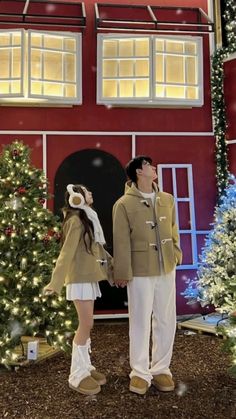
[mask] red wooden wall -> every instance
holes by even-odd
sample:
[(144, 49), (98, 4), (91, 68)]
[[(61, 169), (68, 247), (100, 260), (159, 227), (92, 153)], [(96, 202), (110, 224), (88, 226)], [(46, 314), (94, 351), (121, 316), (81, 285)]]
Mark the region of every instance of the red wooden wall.
[[(82, 36), (83, 60), (83, 104), (79, 106), (67, 107), (14, 107), (0, 106), (0, 144), (6, 144), (17, 138), (22, 140), (32, 148), (32, 159), (35, 166), (42, 167), (43, 159), (42, 134), (47, 131), (47, 173), (51, 186), (52, 193), (55, 175), (62, 161), (71, 154), (79, 150), (99, 148), (115, 156), (123, 166), (131, 157), (132, 150), (131, 137), (132, 132), (138, 133), (136, 144), (136, 154), (148, 154), (152, 156), (154, 164), (177, 163), (193, 164), (193, 171), (196, 224), (198, 230), (208, 230), (212, 218), (215, 202), (215, 178), (214, 139), (212, 133), (212, 124), (210, 86), (210, 65), (209, 42), (207, 34), (203, 36), (204, 62), (204, 103), (202, 107), (188, 109), (154, 108), (149, 109), (139, 108), (110, 108), (100, 105), (96, 105), (96, 35), (94, 27), (94, 0), (85, 1), (87, 20), (87, 26)], [(184, 279), (195, 276), (196, 271), (178, 271), (177, 280), (177, 306), (178, 314), (183, 314), (191, 311), (180, 293), (186, 286)], [(190, 6), (189, 0), (153, 0), (151, 5), (182, 6)], [(207, 14), (207, 0), (191, 0), (191, 7), (201, 7)], [(118, 4), (145, 4), (147, 0), (118, 0)], [(82, 131), (93, 131), (100, 133), (96, 136), (78, 134)], [(114, 132), (127, 132), (131, 135), (115, 136)], [(75, 135), (61, 135), (64, 131), (73, 131)], [(200, 237), (198, 243), (199, 251), (204, 242)], [(159, 134), (150, 136), (141, 133), (154, 132)], [(18, 134), (4, 133), (15, 130)], [(49, 131), (58, 131), (60, 135), (54, 134)], [(30, 135), (22, 132), (34, 131)], [(105, 136), (101, 132), (112, 133)], [(53, 208), (52, 200), (48, 207)], [(114, 3), (112, 0), (103, 3)], [(160, 133), (170, 133), (164, 136)], [(186, 255), (189, 249), (185, 249)], [(195, 310), (200, 311), (197, 306)]]

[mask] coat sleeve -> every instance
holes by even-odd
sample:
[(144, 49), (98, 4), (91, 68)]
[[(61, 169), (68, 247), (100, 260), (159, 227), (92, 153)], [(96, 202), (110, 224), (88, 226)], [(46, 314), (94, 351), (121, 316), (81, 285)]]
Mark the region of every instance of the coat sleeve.
[(114, 281), (122, 280), (125, 281), (132, 279), (131, 254), (130, 233), (130, 228), (128, 219), (127, 214), (124, 207), (122, 203), (119, 202), (114, 205), (113, 210), (113, 242), (114, 264)]
[(180, 265), (182, 262), (182, 252), (180, 248), (179, 240), (179, 236), (178, 227), (176, 221), (176, 215), (174, 198), (173, 197), (172, 210), (172, 236), (173, 240), (174, 248), (177, 264), (178, 265)]
[(54, 269), (52, 273), (51, 282), (44, 288), (48, 288), (59, 294), (60, 294), (62, 288), (64, 284), (66, 276), (79, 244), (80, 239), (82, 235), (82, 225), (76, 220), (72, 217), (66, 222), (65, 227), (65, 240), (62, 247)]

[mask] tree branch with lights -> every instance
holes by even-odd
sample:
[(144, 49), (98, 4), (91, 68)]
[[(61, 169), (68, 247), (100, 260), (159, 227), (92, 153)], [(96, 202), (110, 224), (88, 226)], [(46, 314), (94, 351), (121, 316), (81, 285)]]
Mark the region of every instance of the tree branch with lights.
[(224, 70), (223, 65), (224, 59), (236, 51), (236, 7), (235, 0), (225, 0), (225, 11), (224, 16), (227, 41), (227, 46), (223, 48), (217, 49), (212, 58), (212, 75), (211, 79), (212, 93), (212, 109), (214, 121), (214, 132), (216, 140), (216, 173), (218, 193), (218, 198), (220, 199), (227, 185), (229, 173), (228, 164), (226, 133), (227, 126), (225, 106), (224, 95)]
[(48, 185), (43, 171), (34, 167), (30, 163), (30, 149), (21, 142), (15, 140), (11, 145), (5, 146), (3, 153), (0, 158), (0, 363), (7, 365), (17, 360), (18, 355), (14, 352), (14, 348), (20, 343), (22, 335), (37, 336), (45, 336), (50, 344), (64, 349), (68, 348), (68, 339), (73, 333), (73, 324), (72, 320), (75, 316), (70, 305), (66, 301), (64, 297), (42, 297), (42, 287), (49, 282), (53, 267), (59, 252), (60, 240), (60, 224), (57, 217), (44, 207), (44, 203), (49, 196), (47, 191)]

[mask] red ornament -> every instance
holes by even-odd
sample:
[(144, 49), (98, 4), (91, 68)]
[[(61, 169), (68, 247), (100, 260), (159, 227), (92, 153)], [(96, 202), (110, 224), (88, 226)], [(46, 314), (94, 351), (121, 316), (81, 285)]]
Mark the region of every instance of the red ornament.
[(43, 198), (39, 198), (38, 201), (42, 206), (45, 202), (45, 199)]
[(11, 236), (13, 232), (13, 228), (9, 226), (10, 227), (7, 227), (4, 231), (6, 236)]
[(49, 240), (50, 242), (50, 237), (48, 234), (44, 236), (43, 240), (44, 244), (48, 244)]
[(12, 155), (15, 157), (20, 155), (20, 151), (16, 149), (13, 149)]
[(19, 194), (25, 194), (26, 192), (26, 188), (22, 186), (17, 189), (17, 190)]

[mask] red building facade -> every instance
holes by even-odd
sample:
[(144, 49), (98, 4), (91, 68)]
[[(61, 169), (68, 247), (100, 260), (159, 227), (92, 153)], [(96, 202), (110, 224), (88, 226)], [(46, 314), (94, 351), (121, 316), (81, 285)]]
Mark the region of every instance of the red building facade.
[[(0, 38), (5, 36), (6, 31), (20, 29), (38, 31), (42, 40), (40, 53), (45, 65), (43, 74), (34, 78), (27, 75), (32, 92), (36, 92), (33, 100), (12, 98), (14, 90), (11, 86), (5, 95), (0, 93), (0, 143), (6, 144), (17, 138), (32, 147), (33, 164), (44, 169), (49, 180), (54, 200), (48, 201), (48, 207), (58, 212), (62, 202), (65, 185), (74, 182), (87, 184), (94, 192), (95, 205), (100, 215), (109, 247), (112, 252), (111, 219), (112, 204), (122, 194), (125, 178), (123, 166), (134, 156), (140, 154), (150, 155), (157, 167), (160, 188), (175, 195), (183, 255), (183, 265), (177, 268), (177, 314), (186, 314), (190, 310), (181, 294), (186, 287), (186, 280), (195, 277), (199, 255), (212, 220), (216, 196), (214, 146), (212, 122), (210, 82), (210, 56), (213, 51), (213, 36), (208, 18), (212, 19), (212, 1), (202, 0), (192, 0), (190, 10), (188, 0), (151, 1), (154, 8), (148, 9), (145, 1), (136, 0), (132, 1), (119, 0), (117, 9), (106, 8), (102, 3), (96, 7), (94, 0), (88, 0), (82, 5), (76, 1), (72, 2), (79, 9), (68, 9), (69, 2), (58, 4), (45, 1), (45, 11), (33, 4), (32, 14), (55, 15), (60, 6), (60, 15), (68, 17), (74, 14), (78, 17), (70, 23), (54, 18), (54, 26), (41, 20), (31, 17), (20, 23), (10, 22), (9, 16), (1, 27)], [(76, 84), (68, 75), (56, 84), (60, 90), (62, 83), (65, 92), (68, 86), (68, 101), (63, 102), (63, 97), (42, 102), (40, 95), (47, 91), (45, 74), (47, 61), (46, 34), (53, 32), (59, 34), (79, 34), (79, 58), (81, 65), (77, 86), (79, 92), (76, 103), (71, 103), (70, 94)], [(126, 296), (123, 290), (108, 289), (104, 284), (104, 297), (97, 307), (98, 312), (121, 313), (127, 310)], [(33, 51), (31, 57), (39, 60), (34, 32), (30, 37), (28, 51)], [(120, 55), (124, 40), (133, 47), (133, 55)], [(173, 70), (178, 70), (179, 66), (183, 70), (183, 81), (174, 78)], [(150, 56), (144, 52), (138, 57), (138, 43), (144, 50), (149, 45)], [(0, 69), (0, 86), (6, 78)], [(119, 52), (110, 52), (114, 46), (119, 46)], [(14, 9), (15, 2), (4, 2)], [(138, 22), (139, 27), (131, 22), (132, 18)], [(63, 58), (63, 69), (68, 64)], [(132, 5), (145, 7), (132, 9)], [(14, 41), (14, 33), (11, 38), (11, 46)], [(69, 52), (63, 49), (63, 57)], [(200, 50), (193, 44), (202, 45)], [(101, 49), (105, 54), (99, 56)], [(159, 62), (164, 64), (158, 68)]]

